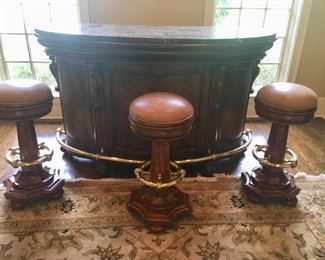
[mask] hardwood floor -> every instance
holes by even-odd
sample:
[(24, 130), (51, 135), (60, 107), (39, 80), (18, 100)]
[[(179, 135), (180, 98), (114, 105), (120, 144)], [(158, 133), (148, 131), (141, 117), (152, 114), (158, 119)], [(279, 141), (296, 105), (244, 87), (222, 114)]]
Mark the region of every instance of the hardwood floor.
[[(102, 163), (98, 163), (85, 159), (65, 155), (60, 151), (59, 146), (55, 139), (55, 131), (58, 127), (62, 127), (61, 124), (53, 123), (36, 123), (36, 129), (38, 137), (38, 142), (45, 142), (53, 148), (55, 152), (52, 161), (45, 165), (60, 171), (60, 175), (65, 179), (87, 178), (116, 177), (123, 178), (133, 176), (133, 166), (127, 166), (119, 167), (111, 163), (108, 167)], [(316, 118), (307, 124), (290, 126), (288, 146), (297, 153), (299, 159), (297, 168), (287, 170), (293, 173), (300, 171), (315, 175), (325, 172), (325, 120), (320, 118)], [(249, 171), (254, 167), (259, 165), (253, 157), (251, 151), (255, 144), (266, 144), (270, 128), (270, 124), (259, 119), (248, 119), (245, 127), (251, 129), (253, 133), (253, 142), (244, 154), (233, 159), (220, 161), (212, 164), (207, 165), (210, 172), (231, 174), (238, 176), (243, 171)], [(9, 147), (17, 146), (17, 141), (15, 124), (11, 122), (0, 121), (0, 156), (3, 157)], [(4, 178), (9, 175), (15, 173), (15, 170), (2, 159), (0, 162), (0, 177)], [(202, 174), (207, 174), (206, 166), (197, 165), (188, 169), (191, 176), (195, 176), (198, 171)]]

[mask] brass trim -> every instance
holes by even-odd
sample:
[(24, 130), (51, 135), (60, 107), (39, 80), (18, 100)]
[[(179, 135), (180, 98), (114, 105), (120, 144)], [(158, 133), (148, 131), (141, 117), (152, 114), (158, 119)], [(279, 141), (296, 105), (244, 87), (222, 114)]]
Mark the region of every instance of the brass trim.
[(8, 164), (9, 163), (12, 167), (16, 168), (21, 167), (28, 167), (42, 164), (43, 162), (51, 160), (53, 155), (53, 149), (47, 146), (46, 146), (44, 142), (38, 144), (38, 150), (46, 150), (49, 152), (40, 156), (35, 160), (30, 162), (25, 162), (19, 159), (12, 158), (14, 157), (12, 156), (20, 155), (20, 151), (19, 147), (15, 147), (9, 148), (8, 152), (6, 154), (5, 158)]
[(166, 183), (162, 183), (161, 180), (161, 174), (158, 174), (158, 182), (154, 183), (143, 177), (143, 173), (145, 172), (149, 173), (144, 169), (150, 166), (151, 162), (150, 161), (145, 163), (139, 168), (134, 169), (134, 173), (139, 181), (148, 186), (159, 189), (166, 188), (173, 186), (180, 182), (185, 176), (186, 175), (186, 171), (180, 167), (180, 166), (173, 162), (170, 162), (170, 164), (176, 171), (177, 172), (172, 172), (172, 175), (176, 175), (177, 177)]
[(259, 157), (257, 153), (260, 152), (261, 152), (265, 153), (267, 150), (269, 146), (267, 145), (255, 145), (255, 146), (252, 152), (256, 160), (258, 160), (261, 165), (265, 165), (278, 168), (294, 168), (297, 166), (298, 158), (295, 152), (290, 149), (287, 146), (285, 153), (286, 154), (290, 155), (292, 158), (288, 159), (284, 158), (282, 162), (283, 163), (274, 163), (270, 162), (269, 158), (263, 158)]
[(61, 140), (61, 136), (62, 134), (66, 134), (64, 129), (58, 128), (56, 131), (56, 138), (61, 147), (67, 151), (80, 156), (92, 159), (99, 160), (103, 160), (117, 162), (121, 163), (138, 164), (142, 164), (146, 161), (128, 159), (116, 157), (102, 155), (100, 154), (96, 154), (87, 152), (73, 147), (67, 144), (63, 141)]
[[(140, 165), (146, 162), (141, 160), (136, 160), (109, 156), (87, 152), (71, 146), (67, 144), (61, 139), (61, 135), (67, 134), (64, 129), (58, 128), (56, 131), (56, 138), (61, 147), (67, 151), (80, 156), (92, 159), (99, 160), (103, 160), (117, 162), (121, 163), (136, 164)], [(247, 139), (241, 146), (231, 150), (221, 153), (208, 155), (203, 157), (193, 158), (174, 161), (174, 163), (179, 164), (188, 164), (202, 162), (210, 160), (214, 160), (224, 158), (242, 152), (247, 149), (247, 147), (251, 144), (252, 138), (252, 132), (248, 129), (242, 133)]]

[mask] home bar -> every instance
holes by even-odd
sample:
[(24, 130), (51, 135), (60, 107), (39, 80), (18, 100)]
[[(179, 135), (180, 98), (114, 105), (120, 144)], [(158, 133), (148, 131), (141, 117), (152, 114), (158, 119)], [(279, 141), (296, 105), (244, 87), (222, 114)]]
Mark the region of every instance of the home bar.
[(263, 32), (235, 31), (228, 31), (213, 27), (200, 27), (140, 26), (84, 24), (74, 28), (50, 29), (36, 29), (36, 35), (40, 44), (44, 46), (47, 54), (52, 61), (50, 68), (57, 81), (60, 95), (64, 127), (57, 135), (63, 150), (78, 156), (117, 162), (138, 164), (149, 159), (151, 143), (132, 134), (128, 120), (129, 105), (136, 97), (151, 92), (170, 92), (183, 96), (192, 103), (195, 112), (192, 130), (187, 137), (171, 143), (171, 159), (180, 163), (192, 163), (227, 157), (243, 151), (251, 134), (244, 132), (244, 127), (249, 97), (253, 83), (259, 72), (258, 64), (272, 46), (276, 35)]

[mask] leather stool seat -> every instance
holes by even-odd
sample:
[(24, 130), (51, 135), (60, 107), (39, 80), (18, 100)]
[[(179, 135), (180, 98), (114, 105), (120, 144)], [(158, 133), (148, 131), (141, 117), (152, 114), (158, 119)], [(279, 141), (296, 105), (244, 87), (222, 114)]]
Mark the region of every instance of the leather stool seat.
[(15, 120), (24, 119), (35, 119), (43, 116), (47, 114), (51, 111), (53, 97), (50, 88), (46, 85), (41, 82), (34, 80), (27, 80), (11, 80), (0, 82), (0, 118), (3, 119)]
[(171, 140), (180, 138), (186, 135), (191, 130), (194, 111), (192, 105), (184, 98), (176, 94), (163, 92), (156, 92), (143, 95), (135, 99), (131, 104), (129, 110), (129, 118), (131, 129), (138, 135), (145, 139), (166, 140)]
[(287, 83), (281, 82), (264, 86), (257, 94), (255, 98), (255, 105), (256, 113), (261, 117), (269, 121), (290, 124), (299, 124), (309, 122), (317, 108), (317, 96), (312, 90), (302, 85), (294, 83)]

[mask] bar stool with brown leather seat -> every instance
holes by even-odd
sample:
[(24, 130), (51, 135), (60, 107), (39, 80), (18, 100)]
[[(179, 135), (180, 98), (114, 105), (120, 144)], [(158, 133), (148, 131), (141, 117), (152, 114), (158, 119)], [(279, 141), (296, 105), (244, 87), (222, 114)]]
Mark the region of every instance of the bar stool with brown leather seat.
[[(170, 162), (169, 155), (169, 142), (173, 140), (181, 138), (190, 132), (192, 126), (194, 111), (192, 105), (184, 98), (175, 94), (164, 92), (153, 92), (141, 96), (135, 99), (131, 104), (129, 108), (129, 119), (131, 128), (135, 134), (145, 139), (152, 141), (152, 147), (151, 160), (135, 170), (136, 177), (145, 185), (141, 188), (132, 192), (129, 204), (129, 209), (142, 217), (149, 227), (154, 232), (159, 232), (170, 226), (175, 219), (181, 216), (192, 214), (187, 194), (179, 190), (175, 185), (185, 176), (186, 172), (174, 163)], [(145, 170), (149, 167), (149, 171)], [(173, 173), (170, 169), (173, 168)]]
[[(53, 152), (54, 151), (43, 143), (38, 145), (33, 120), (44, 116), (50, 112), (52, 108), (52, 94), (50, 89), (47, 85), (35, 80), (9, 80), (0, 82), (0, 119), (16, 121), (18, 138), (19, 148), (10, 148), (6, 156), (6, 160), (15, 168), (20, 168), (15, 175), (7, 178), (4, 182), (6, 189), (5, 197), (11, 201), (12, 208), (22, 208), (29, 202), (37, 199), (58, 198), (63, 194), (63, 188), (64, 181), (59, 179), (55, 174), (51, 174), (49, 168), (42, 167), (43, 162), (51, 160)], [(42, 155), (39, 151), (43, 151)]]
[[(260, 162), (261, 167), (255, 167), (249, 175), (247, 172), (242, 172), (243, 184), (249, 199), (255, 202), (262, 202), (277, 201), (289, 205), (295, 205), (297, 202), (297, 196), (300, 190), (294, 183), (294, 177), (283, 169), (289, 167), (294, 168), (297, 164), (297, 157), (295, 153), (287, 147), (287, 141), (289, 125), (306, 123), (312, 119), (317, 108), (317, 96), (312, 90), (302, 85), (291, 83), (281, 83), (281, 82), (264, 86), (258, 92), (255, 98), (255, 106), (256, 112), (260, 117), (272, 122), (272, 126), (267, 145), (256, 145), (253, 151), (254, 157)], [(260, 153), (265, 153), (262, 158)], [(289, 159), (285, 158), (288, 154)]]

